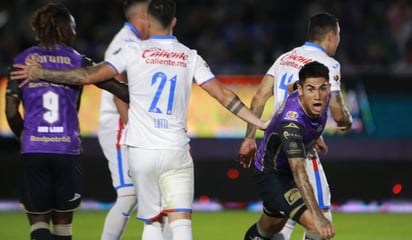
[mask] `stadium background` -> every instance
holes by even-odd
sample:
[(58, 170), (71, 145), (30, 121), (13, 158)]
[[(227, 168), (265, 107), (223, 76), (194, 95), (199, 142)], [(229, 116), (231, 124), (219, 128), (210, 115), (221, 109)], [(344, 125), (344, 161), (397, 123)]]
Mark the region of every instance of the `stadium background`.
[[(412, 128), (410, 124), (412, 117), (412, 102), (410, 80), (412, 73), (412, 5), (407, 1), (361, 1), (354, 0), (338, 1), (295, 1), (291, 3), (270, 0), (256, 1), (240, 0), (216, 1), (196, 1), (178, 0), (177, 16), (178, 20), (174, 33), (180, 41), (195, 49), (208, 61), (213, 71), (217, 74), (248, 103), (261, 77), (279, 54), (305, 42), (306, 22), (311, 13), (322, 9), (335, 13), (340, 20), (341, 32), (341, 41), (336, 58), (341, 62), (345, 97), (355, 119), (354, 132), (345, 135), (335, 134), (332, 124), (325, 137), (329, 146), (329, 155), (321, 155), (330, 183), (334, 202), (338, 204), (355, 199), (366, 202), (392, 200), (397, 201), (412, 200)], [(250, 172), (237, 166), (234, 161), (242, 139), (244, 124), (204, 98), (202, 92), (194, 88), (189, 116), (189, 132), (191, 136), (196, 178), (195, 186), (197, 199), (213, 199), (228, 204), (255, 201), (257, 197), (251, 183)], [(0, 199), (9, 200), (17, 199), (19, 191), (19, 144), (10, 133), (4, 114), (4, 90), (6, 83), (7, 68), (16, 54), (34, 43), (29, 21), (32, 11), (46, 1), (19, 0), (0, 3), (0, 147)], [(77, 38), (75, 49), (91, 57), (97, 62), (102, 60), (104, 50), (112, 37), (124, 23), (120, 1), (72, 0), (63, 2), (69, 7), (77, 22)], [(84, 181), (84, 198), (107, 202), (112, 201), (114, 196), (106, 163), (95, 136), (100, 92), (95, 86), (87, 87), (81, 103), (81, 124), (83, 139), (85, 176)], [(270, 107), (268, 103), (266, 116), (270, 116)]]

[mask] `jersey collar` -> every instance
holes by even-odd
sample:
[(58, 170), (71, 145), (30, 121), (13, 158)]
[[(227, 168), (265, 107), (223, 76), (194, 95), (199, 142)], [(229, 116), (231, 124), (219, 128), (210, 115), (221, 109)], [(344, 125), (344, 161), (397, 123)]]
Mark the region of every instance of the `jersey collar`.
[(150, 39), (165, 39), (176, 40), (176, 38), (177, 37), (168, 35), (166, 36), (160, 35), (158, 36), (151, 36)]
[(142, 38), (141, 34), (133, 25), (128, 22), (126, 22), (125, 25), (126, 27), (130, 28), (135, 35), (140, 39), (142, 40)]
[(326, 50), (321, 46), (317, 44), (310, 42), (305, 42), (304, 46), (308, 46), (316, 48), (326, 53)]

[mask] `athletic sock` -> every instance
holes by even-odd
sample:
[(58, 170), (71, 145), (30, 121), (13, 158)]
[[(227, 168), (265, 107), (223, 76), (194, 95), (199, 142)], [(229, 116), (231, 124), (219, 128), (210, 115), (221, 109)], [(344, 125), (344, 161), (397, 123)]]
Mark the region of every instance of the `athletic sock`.
[(192, 221), (189, 219), (179, 219), (174, 221), (169, 224), (172, 232), (173, 238), (171, 239), (176, 240), (192, 240)]
[(122, 236), (130, 216), (131, 212), (135, 209), (136, 203), (136, 196), (126, 196), (118, 197), (115, 203), (110, 210), (106, 216), (101, 238), (101, 240), (114, 240), (121, 239)]
[(162, 231), (161, 224), (158, 222), (153, 222), (151, 223), (144, 223), (142, 238), (142, 240), (149, 240), (162, 239)]
[(255, 223), (249, 228), (245, 235), (244, 240), (258, 239), (261, 240), (271, 240), (271, 238), (270, 237), (266, 237), (262, 236), (258, 229), (257, 223)]
[(53, 240), (53, 237), (49, 229), (49, 224), (45, 222), (37, 222), (30, 226), (30, 236), (32, 240)]
[(55, 240), (72, 240), (72, 224), (55, 224), (57, 225), (53, 225), (53, 236)]

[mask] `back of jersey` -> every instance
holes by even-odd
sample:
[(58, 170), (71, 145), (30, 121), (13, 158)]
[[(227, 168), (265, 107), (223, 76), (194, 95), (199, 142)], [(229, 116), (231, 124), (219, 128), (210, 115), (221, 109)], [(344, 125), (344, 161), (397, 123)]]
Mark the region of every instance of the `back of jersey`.
[[(24, 110), (24, 130), (21, 137), (22, 145), (22, 153), (46, 153), (69, 154), (76, 155), (80, 153), (80, 143), (78, 113), (79, 103), (81, 91), (81, 87), (77, 86), (60, 85), (41, 80), (28, 83), (21, 90), (21, 98), (23, 102)], [(25, 58), (32, 58), (41, 64), (44, 68), (60, 70), (81, 66), (83, 61), (84, 57), (72, 49), (62, 46), (58, 46), (54, 49), (47, 49), (39, 47), (33, 47), (25, 51), (15, 59), (15, 63), (25, 64)]]

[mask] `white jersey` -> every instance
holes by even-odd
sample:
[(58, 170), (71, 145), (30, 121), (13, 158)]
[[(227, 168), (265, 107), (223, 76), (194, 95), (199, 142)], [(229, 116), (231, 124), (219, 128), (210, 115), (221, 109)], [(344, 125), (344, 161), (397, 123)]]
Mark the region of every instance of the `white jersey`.
[(130, 98), (129, 111), (129, 120), (125, 137), (125, 144), (129, 146), (151, 149), (189, 150), (189, 139), (186, 133), (187, 129), (186, 123), (187, 111), (193, 80), (200, 85), (215, 77), (205, 61), (196, 52), (179, 43), (174, 36), (155, 36), (137, 44), (132, 42), (123, 46), (106, 58), (106, 62), (110, 64), (119, 72), (127, 71)]
[(288, 94), (287, 87), (288, 84), (297, 81), (299, 77), (299, 72), (302, 67), (309, 62), (316, 61), (325, 65), (329, 70), (329, 81), (331, 84), (331, 92), (340, 91), (340, 84), (341, 74), (339, 62), (333, 58), (327, 55), (326, 51), (319, 45), (307, 41), (305, 44), (281, 55), (270, 68), (265, 75), (270, 75), (274, 77), (274, 98), (275, 110), (278, 109)]
[[(120, 129), (119, 122), (120, 116), (118, 112), (115, 104), (113, 100), (113, 95), (109, 92), (105, 90), (102, 90), (100, 107), (99, 122), (99, 134), (101, 135), (108, 131), (111, 132), (116, 131), (116, 132)], [(141, 36), (137, 29), (129, 23), (125, 23), (123, 27), (115, 36), (109, 45), (105, 53), (105, 56), (111, 54), (115, 51), (122, 45), (126, 42), (133, 41), (141, 41)]]

